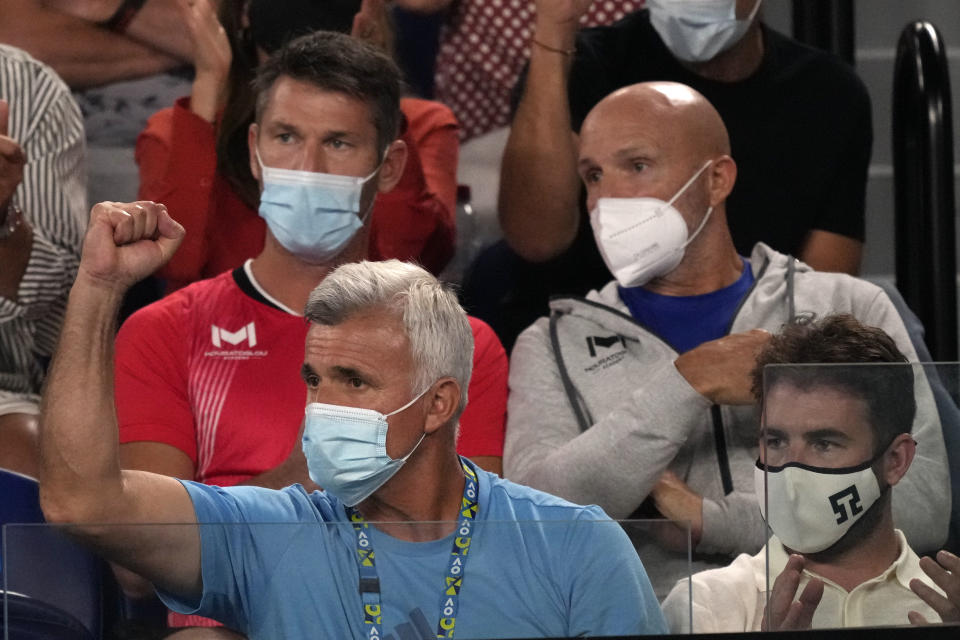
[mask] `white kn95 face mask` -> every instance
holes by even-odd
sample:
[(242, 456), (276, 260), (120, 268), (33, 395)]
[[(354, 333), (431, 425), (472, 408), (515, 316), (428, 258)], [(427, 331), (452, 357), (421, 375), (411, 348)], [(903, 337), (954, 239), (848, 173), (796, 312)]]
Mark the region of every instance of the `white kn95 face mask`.
[(675, 269), (682, 261), (686, 246), (693, 241), (709, 220), (713, 207), (708, 208), (703, 220), (689, 237), (687, 225), (683, 217), (673, 204), (703, 172), (713, 162), (708, 159), (668, 202), (653, 197), (625, 198), (599, 198), (589, 218), (599, 250), (608, 268), (621, 286), (626, 288), (640, 286)]

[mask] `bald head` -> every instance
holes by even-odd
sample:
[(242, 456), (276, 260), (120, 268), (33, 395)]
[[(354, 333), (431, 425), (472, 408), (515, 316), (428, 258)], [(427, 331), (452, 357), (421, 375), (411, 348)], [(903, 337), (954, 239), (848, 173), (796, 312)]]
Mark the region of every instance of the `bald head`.
[(648, 82), (633, 85), (617, 90), (602, 100), (590, 111), (581, 129), (581, 139), (611, 131), (632, 129), (640, 124), (658, 133), (659, 143), (682, 146), (692, 154), (707, 158), (730, 153), (729, 139), (726, 128), (718, 112), (699, 92), (683, 84), (671, 82)]
[(586, 187), (588, 210), (602, 197), (653, 197), (668, 201), (705, 163), (712, 162), (711, 176), (722, 171), (721, 182), (709, 178), (710, 193), (703, 196), (719, 211), (735, 180), (736, 168), (729, 156), (730, 144), (725, 125), (716, 110), (700, 93), (682, 84), (670, 82), (648, 82), (625, 87), (604, 98), (590, 111), (580, 131), (578, 171)]

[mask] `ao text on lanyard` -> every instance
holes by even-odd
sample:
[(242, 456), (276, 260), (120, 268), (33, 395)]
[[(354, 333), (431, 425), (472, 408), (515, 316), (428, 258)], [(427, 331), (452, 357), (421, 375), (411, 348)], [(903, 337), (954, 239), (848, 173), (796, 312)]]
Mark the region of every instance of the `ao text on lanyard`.
[[(476, 472), (461, 458), (461, 465), (466, 479), (448, 567), (441, 590), (440, 615), (437, 625), (437, 638), (453, 638), (459, 605), (459, 595), (462, 585), (466, 562), (472, 539), (472, 528), (478, 512), (478, 481)], [(344, 507), (356, 534), (356, 559), (359, 571), (359, 586), (363, 607), (363, 619), (368, 639), (383, 638), (380, 581), (377, 573), (372, 539), (367, 531), (369, 525), (354, 507)]]

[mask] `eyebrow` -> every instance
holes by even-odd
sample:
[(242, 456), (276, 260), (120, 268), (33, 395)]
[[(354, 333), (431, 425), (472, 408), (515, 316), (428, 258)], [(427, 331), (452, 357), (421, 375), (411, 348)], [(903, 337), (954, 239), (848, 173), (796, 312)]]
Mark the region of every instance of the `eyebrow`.
[(359, 378), (365, 382), (370, 383), (369, 376), (365, 373), (351, 367), (335, 366), (331, 368), (339, 379)]
[(583, 167), (590, 166), (594, 166), (598, 164), (588, 157), (578, 159), (578, 166)]
[(851, 439), (845, 432), (832, 428), (822, 428), (806, 432), (803, 437), (807, 440), (813, 440), (826, 438), (847, 441)]
[[(649, 150), (641, 147), (633, 146), (616, 151), (613, 155), (618, 160), (631, 159), (638, 158), (648, 162), (652, 160), (652, 156)], [(591, 157), (583, 157), (578, 160), (578, 167), (592, 166), (597, 164)]]
[[(827, 438), (848, 441), (852, 438), (840, 430), (833, 428), (821, 428), (808, 431), (802, 434), (803, 439), (808, 441)], [(774, 427), (767, 427), (761, 430), (761, 437), (773, 437), (789, 439), (789, 434), (782, 429)]]
[(318, 375), (312, 367), (309, 364), (305, 363), (301, 366), (300, 375), (303, 381), (306, 383), (310, 377), (318, 377)]
[(324, 133), (323, 138), (325, 140), (332, 138), (345, 137), (356, 137), (358, 134), (355, 132), (343, 130), (338, 130), (336, 131), (329, 131)]
[(644, 149), (640, 147), (634, 146), (633, 147), (629, 147), (618, 150), (614, 155), (619, 158), (639, 156), (645, 159), (650, 157), (649, 149)]
[(271, 121), (267, 122), (264, 126), (266, 128), (287, 130), (288, 131), (299, 131), (299, 128), (297, 126), (287, 122), (283, 120), (278, 119)]

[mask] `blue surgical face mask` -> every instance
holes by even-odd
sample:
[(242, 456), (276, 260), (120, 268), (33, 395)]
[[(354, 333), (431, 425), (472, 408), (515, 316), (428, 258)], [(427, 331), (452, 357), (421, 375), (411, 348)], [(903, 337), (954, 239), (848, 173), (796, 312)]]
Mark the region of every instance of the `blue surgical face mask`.
[(367, 177), (346, 176), (307, 171), (283, 169), (264, 166), (257, 148), (256, 152), (264, 187), (260, 197), (259, 215), (265, 219), (272, 234), (285, 249), (303, 261), (315, 264), (325, 263), (341, 253), (363, 225), (372, 205), (372, 200), (362, 218), (359, 214), (363, 187), (379, 171), (380, 165)]
[(340, 499), (346, 506), (355, 506), (370, 496), (394, 475), (422, 442), (424, 434), (406, 455), (397, 459), (390, 458), (386, 450), (388, 418), (408, 408), (426, 393), (428, 387), (404, 406), (388, 414), (383, 414), (373, 410), (314, 402), (307, 405), (302, 442), (302, 446), (311, 480)]
[(736, 19), (736, 0), (646, 0), (646, 6), (649, 10), (651, 23), (667, 47), (676, 58), (689, 62), (703, 62), (730, 48), (744, 36), (759, 8), (761, 0), (757, 0), (748, 17), (744, 20)]

